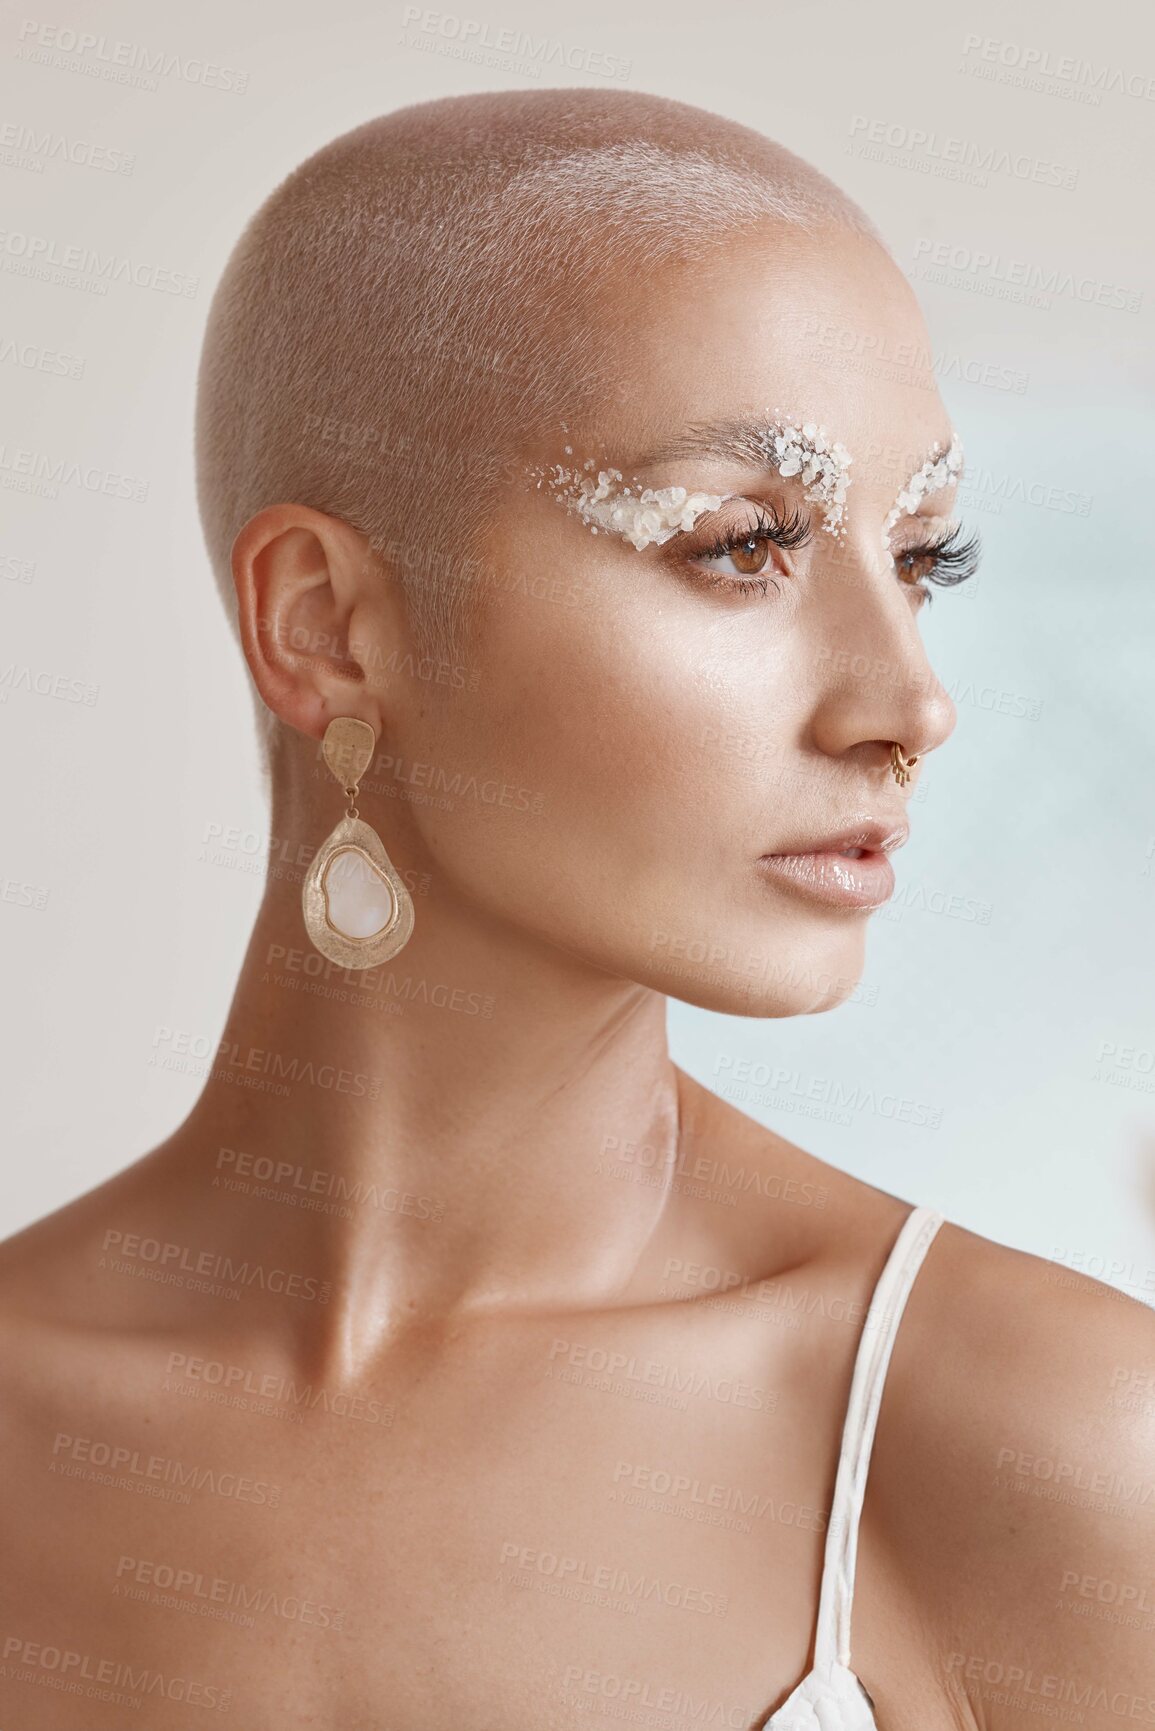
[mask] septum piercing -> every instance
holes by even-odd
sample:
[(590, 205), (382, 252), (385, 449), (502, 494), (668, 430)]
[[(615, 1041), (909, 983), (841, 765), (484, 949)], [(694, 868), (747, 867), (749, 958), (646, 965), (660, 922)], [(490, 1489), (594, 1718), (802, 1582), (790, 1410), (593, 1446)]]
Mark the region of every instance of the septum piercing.
[(910, 781), (912, 768), (919, 762), (920, 754), (914, 754), (908, 757), (904, 755), (903, 750), (898, 742), (894, 742), (891, 749), (890, 760), (891, 768), (899, 785), (903, 786)]

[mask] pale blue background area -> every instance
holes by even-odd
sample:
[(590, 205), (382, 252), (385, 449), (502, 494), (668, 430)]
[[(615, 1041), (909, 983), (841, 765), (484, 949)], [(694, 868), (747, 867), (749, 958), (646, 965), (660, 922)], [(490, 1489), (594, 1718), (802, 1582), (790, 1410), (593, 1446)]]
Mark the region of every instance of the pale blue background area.
[(1052, 354), (1024, 397), (956, 387), (943, 393), (969, 452), (994, 474), (1045, 478), (1094, 499), (1087, 517), (1005, 500), (997, 514), (964, 496), (963, 515), (984, 534), (983, 570), (963, 590), (938, 592), (923, 629), (933, 664), (959, 708), (952, 739), (926, 763), (910, 811), (912, 838), (895, 859), (899, 888), (888, 911), (872, 917), (861, 992), (832, 1013), (771, 1023), (704, 1015), (679, 1004), (670, 1010), (671, 1046), (686, 1069), (721, 1092), (743, 1059), (788, 1077), (784, 1087), (756, 1089), (738, 1104), (818, 1155), (911, 1201), (927, 1202), (982, 1234), (1078, 1265), (1155, 1302), (1155, 593), (1150, 554), (1151, 414), (1114, 378), (1115, 401), (1071, 414), (1064, 400), (1068, 355)]

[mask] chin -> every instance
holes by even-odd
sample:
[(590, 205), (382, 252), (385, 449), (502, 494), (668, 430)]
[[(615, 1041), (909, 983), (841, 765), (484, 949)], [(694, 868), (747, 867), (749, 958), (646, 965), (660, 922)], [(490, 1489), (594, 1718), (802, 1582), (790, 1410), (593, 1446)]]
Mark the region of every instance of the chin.
[(866, 918), (824, 915), (814, 931), (804, 935), (795, 929), (778, 937), (761, 932), (722, 933), (715, 939), (672, 938), (662, 943), (661, 952), (650, 957), (651, 984), (671, 997), (698, 1007), (732, 1015), (775, 1018), (814, 1014), (835, 1008), (856, 994), (864, 970)]

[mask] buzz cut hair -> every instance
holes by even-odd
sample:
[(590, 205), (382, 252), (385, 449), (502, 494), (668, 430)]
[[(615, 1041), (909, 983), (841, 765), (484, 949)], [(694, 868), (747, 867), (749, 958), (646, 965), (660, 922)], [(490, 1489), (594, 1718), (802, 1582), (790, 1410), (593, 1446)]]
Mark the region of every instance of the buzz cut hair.
[[(812, 231), (837, 226), (885, 244), (861, 208), (818, 170), (760, 132), (697, 107), (644, 92), (546, 89), (448, 97), (407, 106), (360, 125), (317, 150), (275, 188), (245, 227), (226, 265), (209, 310), (198, 376), (195, 437), (198, 502), (207, 548), (228, 619), (239, 644), (231, 555), (238, 531), (265, 506), (292, 500), (338, 518), (362, 532), (390, 578), (401, 583), (418, 653), (459, 655), (486, 570), (474, 555), (499, 506), (502, 482), (519, 454), (597, 401), (612, 373), (613, 319), (606, 317), (607, 296), (624, 271), (643, 295), (646, 274), (768, 220)], [(281, 724), (257, 696), (258, 735), (267, 772)]]

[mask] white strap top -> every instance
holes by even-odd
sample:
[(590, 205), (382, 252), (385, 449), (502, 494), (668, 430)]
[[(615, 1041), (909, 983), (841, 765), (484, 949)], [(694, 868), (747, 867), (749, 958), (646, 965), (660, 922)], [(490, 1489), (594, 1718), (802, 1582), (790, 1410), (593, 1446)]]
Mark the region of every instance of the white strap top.
[(925, 1206), (912, 1209), (900, 1230), (874, 1291), (855, 1361), (825, 1550), (815, 1641), (815, 1666), (765, 1723), (762, 1731), (878, 1731), (869, 1694), (849, 1667), (851, 1618), (859, 1525), (875, 1429), (888, 1365), (907, 1297), (927, 1251), (944, 1217)]

